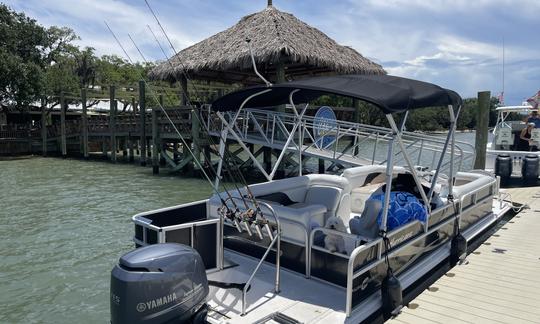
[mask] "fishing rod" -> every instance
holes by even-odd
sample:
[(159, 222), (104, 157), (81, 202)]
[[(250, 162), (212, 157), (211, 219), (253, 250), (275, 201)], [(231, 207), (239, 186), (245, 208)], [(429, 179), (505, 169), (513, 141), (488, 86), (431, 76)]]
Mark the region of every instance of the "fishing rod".
[[(229, 191), (223, 183), (222, 185), (228, 196), (228, 198), (224, 201), (230, 200), (237, 213), (240, 213), (240, 210), (237, 205), (234, 198), (232, 196)], [(134, 46), (137, 50), (147, 65), (148, 62), (135, 42), (129, 33), (128, 35)], [(234, 178), (230, 178), (242, 198), (242, 200), (247, 210), (250, 210), (242, 195), (242, 193), (234, 181)], [(210, 160), (209, 164), (209, 168), (214, 174), (217, 178), (217, 173), (214, 168)], [(246, 225), (245, 227), (250, 236), (252, 235), (250, 228)], [(236, 220), (235, 225), (240, 232), (242, 231)], [(170, 102), (173, 102), (170, 98), (169, 94), (165, 93)], [(141, 78), (146, 82), (141, 74)], [(232, 171), (230, 176), (232, 177)], [(197, 118), (199, 118), (197, 114)], [(229, 216), (231, 216), (230, 214), (229, 212)]]
[[(260, 208), (256, 208), (256, 211), (249, 207), (244, 195), (236, 183), (237, 179), (233, 177), (234, 173), (239, 176), (240, 180), (245, 186), (248, 192), (248, 198), (253, 197), (248, 184), (237, 165), (235, 160), (231, 156), (233, 155), (225, 151), (223, 154), (217, 150), (216, 153), (220, 159), (224, 160), (226, 159), (225, 155), (229, 155), (230, 160), (233, 162), (236, 168), (231, 170), (228, 164), (225, 164), (225, 167), (228, 172), (228, 176), (239, 194), (242, 201), (246, 209), (246, 212), (241, 214), (243, 222), (246, 230), (250, 236), (252, 235), (250, 225), (256, 221), (257, 212), (261, 214)], [(159, 46), (161, 48), (166, 60), (170, 63), (170, 61), (158, 40), (149, 25), (147, 25)], [(197, 113), (196, 117), (204, 126), (206, 131), (209, 133), (210, 129)], [(219, 176), (210, 160), (210, 167), (217, 179)], [(256, 225), (257, 233), (261, 239), (263, 237), (259, 227)], [(211, 145), (216, 145), (210, 136), (208, 139)], [(188, 96), (184, 96), (189, 105), (192, 105)], [(140, 50), (136, 43), (132, 40), (133, 44), (140, 53)], [(220, 133), (219, 139), (224, 142), (225, 140)], [(260, 225), (266, 226), (266, 223), (261, 223)], [(189, 76), (186, 75), (186, 80), (189, 80)]]
[[(264, 217), (261, 209), (247, 182), (245, 180), (242, 174), (239, 169), (236, 165), (236, 163), (233, 158), (232, 160), (236, 167), (238, 173), (241, 179), (244, 183), (249, 197), (253, 202), (256, 208), (256, 210), (264, 220), (265, 224), (264, 224), (266, 228), (268, 225), (267, 221)], [(174, 53), (178, 53), (172, 43), (159, 19), (147, 0), (144, 0), (146, 4), (159, 26), (163, 34), (167, 40), (170, 46)], [(180, 65), (182, 66), (182, 72), (186, 80), (190, 80), (184, 65), (180, 60), (178, 60)], [(192, 86), (198, 96), (198, 91), (193, 83)], [(170, 65), (172, 66), (171, 61), (165, 55)], [(220, 135), (220, 140), (223, 140)], [(270, 232), (269, 230), (269, 235), (272, 236)], [(207, 128), (210, 126), (208, 124)], [(256, 220), (256, 214), (255, 217)]]
[[(226, 199), (230, 199), (235, 207), (235, 212), (231, 211), (227, 204), (225, 199), (221, 195), (218, 189), (214, 184), (200, 163), (197, 158), (194, 158), (194, 160), (204, 176), (210, 184), (212, 188), (218, 196), (222, 204), (222, 205), (226, 207), (226, 211), (225, 215), (229, 217), (233, 217), (239, 210), (234, 202), (233, 198), (227, 190), (225, 190), (229, 197)], [(144, 78), (139, 70), (139, 75), (144, 84), (148, 86), (152, 95), (158, 104), (158, 105), (163, 112), (165, 116), (172, 126), (174, 130), (179, 136), (185, 147), (187, 149), (191, 156), (195, 157), (194, 153), (192, 151), (182, 135), (168, 114), (159, 101), (155, 93)], [(106, 26), (130, 62), (133, 64), (133, 61), (119, 40), (106, 21), (105, 22)]]

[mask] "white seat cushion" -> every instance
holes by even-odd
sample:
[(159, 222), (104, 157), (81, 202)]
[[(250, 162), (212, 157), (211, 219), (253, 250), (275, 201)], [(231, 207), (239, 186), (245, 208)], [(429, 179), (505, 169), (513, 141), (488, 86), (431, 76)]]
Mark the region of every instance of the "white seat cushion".
[[(309, 234), (315, 223), (321, 226), (324, 226), (324, 216), (328, 209), (324, 205), (316, 204), (297, 203), (288, 206), (278, 205), (272, 206), (281, 224), (283, 238), (295, 241), (302, 244), (305, 243), (305, 238), (306, 232)], [(265, 207), (263, 211), (266, 215)], [(273, 218), (269, 218), (270, 221)]]
[(356, 188), (351, 191), (351, 213), (362, 213), (364, 209), (365, 203), (373, 193), (380, 189), (384, 184), (382, 183), (378, 183), (376, 184), (363, 186), (363, 187)]

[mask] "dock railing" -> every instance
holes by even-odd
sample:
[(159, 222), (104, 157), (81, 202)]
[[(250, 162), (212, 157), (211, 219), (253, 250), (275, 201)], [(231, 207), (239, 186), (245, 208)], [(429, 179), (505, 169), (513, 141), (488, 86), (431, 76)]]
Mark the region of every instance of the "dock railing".
[[(310, 157), (318, 157), (330, 160), (337, 164), (352, 166), (386, 163), (387, 146), (392, 134), (391, 129), (383, 127), (362, 124), (340, 120), (327, 122), (322, 128), (320, 124), (326, 121), (312, 116), (303, 116), (288, 147), (284, 147), (291, 131), (298, 122), (298, 117), (292, 114), (269, 110), (251, 109), (242, 109), (233, 126), (235, 134), (228, 133), (228, 138), (242, 141), (246, 143), (260, 144), (274, 148), (281, 148), (292, 151), (301, 151), (302, 155)], [(402, 138), (409, 155), (416, 164), (431, 169), (435, 169), (442, 153), (446, 156), (441, 168), (442, 173), (450, 168), (450, 148), (443, 152), (445, 138), (416, 132), (403, 132)], [(454, 171), (463, 171), (470, 170), (473, 166), (476, 154), (473, 145), (462, 141), (456, 141), (456, 146), (454, 160)], [(221, 121), (212, 114), (208, 114), (205, 119), (212, 135), (220, 136), (224, 127)], [(398, 149), (395, 155), (396, 163), (405, 163), (402, 152)], [(233, 120), (236, 111), (224, 112), (224, 117), (229, 121)]]

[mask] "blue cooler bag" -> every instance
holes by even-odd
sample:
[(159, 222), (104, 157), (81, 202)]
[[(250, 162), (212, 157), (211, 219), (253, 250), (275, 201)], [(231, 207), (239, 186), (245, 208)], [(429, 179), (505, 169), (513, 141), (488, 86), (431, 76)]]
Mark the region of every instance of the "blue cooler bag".
[[(414, 220), (418, 220), (422, 222), (426, 222), (427, 211), (424, 205), (413, 195), (411, 193), (399, 191), (390, 192), (390, 201), (387, 222), (387, 231), (390, 231), (408, 223)], [(380, 200), (384, 207), (384, 200), (385, 194), (377, 194), (372, 196), (368, 199)], [(380, 210), (377, 220), (377, 224), (381, 225), (383, 209)]]

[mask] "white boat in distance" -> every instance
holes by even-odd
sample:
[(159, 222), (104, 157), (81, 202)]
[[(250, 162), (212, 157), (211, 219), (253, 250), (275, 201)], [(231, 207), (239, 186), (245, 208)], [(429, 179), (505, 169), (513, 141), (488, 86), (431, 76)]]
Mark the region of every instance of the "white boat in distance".
[[(491, 171), (501, 177), (502, 181), (506, 181), (512, 177), (522, 178), (525, 182), (536, 182), (539, 176), (540, 159), (540, 127), (534, 123), (528, 123), (532, 120), (529, 116), (533, 114), (538, 114), (538, 110), (526, 103), (520, 106), (503, 106), (495, 108), (498, 114), (496, 125), (493, 130), (493, 141), (487, 144), (486, 161), (486, 170)], [(538, 117), (536, 124), (540, 124), (540, 117)], [(521, 137), (523, 131), (525, 136)]]
[[(313, 78), (281, 84), (253, 87), (229, 94), (213, 102), (212, 109), (221, 119), (223, 111), (270, 107), (289, 103), (297, 117), (302, 117), (306, 107), (298, 111), (298, 103), (306, 103), (325, 94), (334, 94), (371, 102), (384, 112), (392, 129), (386, 164), (361, 166), (347, 169), (340, 175), (313, 174), (272, 181), (221, 192), (217, 191), (208, 199), (134, 215), (136, 249), (123, 256), (113, 270), (111, 280), (111, 323), (167, 323), (171, 322), (226, 323), (350, 323), (369, 322), (397, 314), (416, 286), (442, 264), (459, 262), (467, 253), (469, 244), (477, 239), (510, 208), (500, 197), (497, 178), (486, 171), (455, 172), (452, 166), (445, 175), (440, 172), (445, 154), (441, 154), (437, 169), (428, 170), (413, 164), (401, 137), (406, 118), (410, 110), (441, 105), (450, 115), (451, 125), (443, 149), (453, 151), (455, 126), (462, 102), (455, 92), (428, 83), (387, 75), (343, 75)], [(393, 165), (397, 146), (406, 160), (406, 166)], [(401, 124), (397, 125), (392, 114), (401, 116)], [(235, 118), (223, 122), (235, 126)], [(453, 166), (453, 153), (449, 162)]]

